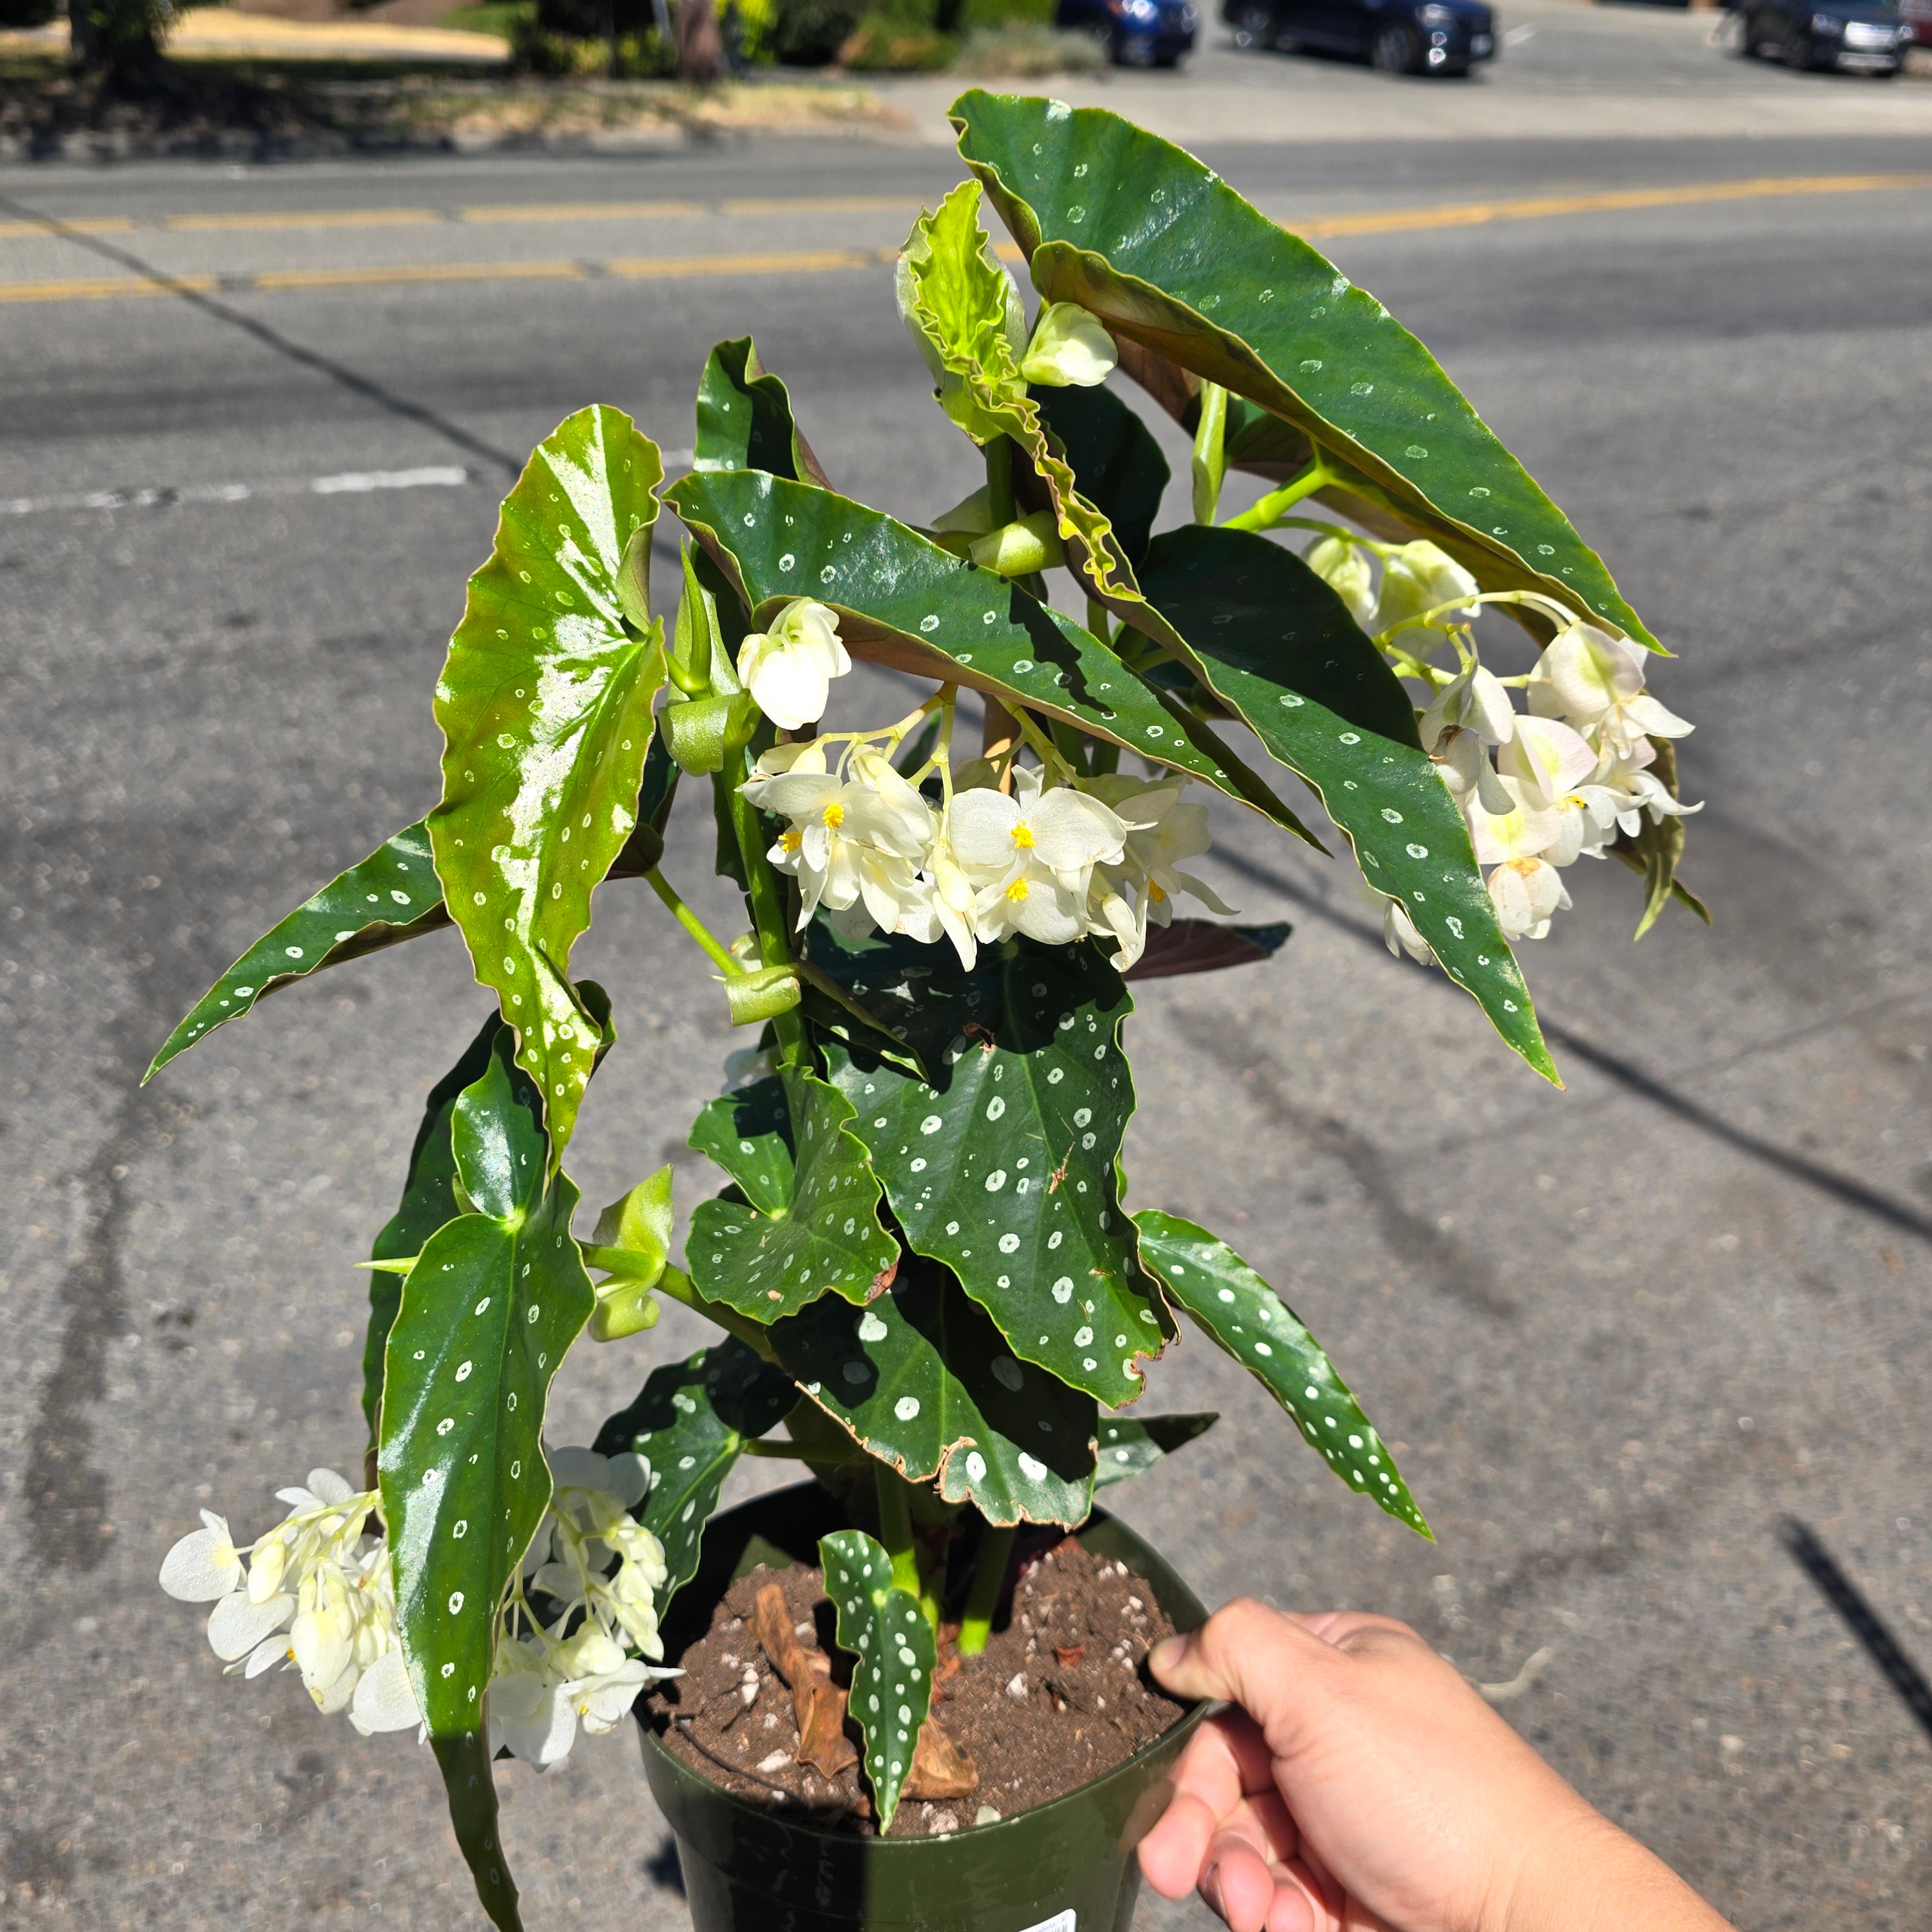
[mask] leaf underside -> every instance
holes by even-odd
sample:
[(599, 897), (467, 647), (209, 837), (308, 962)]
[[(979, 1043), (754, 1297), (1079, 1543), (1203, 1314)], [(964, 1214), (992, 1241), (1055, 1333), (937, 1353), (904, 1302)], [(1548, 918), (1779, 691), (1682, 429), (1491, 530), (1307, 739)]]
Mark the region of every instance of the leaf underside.
[(1316, 1341), (1266, 1282), (1221, 1240), (1184, 1218), (1150, 1209), (1136, 1214), (1144, 1260), (1172, 1297), (1218, 1345), (1270, 1389), (1341, 1480), (1426, 1538), (1433, 1538), (1385, 1445)]
[(1035, 285), (1046, 299), (1079, 302), (1114, 330), (1265, 408), (1358, 470), (1397, 515), (1466, 562), (1486, 589), (1534, 588), (1652, 643), (1599, 558), (1488, 428), (1423, 344), (1312, 247), (1268, 220), (1190, 154), (1109, 112), (971, 89), (950, 110), (962, 153), (1028, 260)]
[(785, 385), (763, 369), (751, 337), (718, 343), (706, 362), (698, 394), (693, 469), (698, 471), (758, 469), (794, 480), (830, 487), (798, 427)]
[(841, 1425), (869, 1453), (914, 1481), (935, 1480), (943, 1500), (974, 1504), (990, 1522), (1081, 1523), (1090, 1513), (1094, 1474), (1095, 1403), (1049, 1375), (1014, 1358), (988, 1316), (967, 1296), (943, 1264), (908, 1256), (888, 1292), (860, 1311), (826, 1297), (772, 1328), (770, 1338), (781, 1365), (823, 1412)]
[(1192, 918), (1178, 918), (1166, 926), (1149, 926), (1146, 945), (1138, 961), (1123, 976), (1129, 983), (1158, 978), (1188, 975), (1266, 962), (1285, 944), (1292, 930), (1286, 922), (1260, 925), (1236, 925)]
[(657, 1598), (660, 1618), (676, 1592), (696, 1573), (704, 1528), (716, 1508), (722, 1484), (742, 1453), (742, 1444), (775, 1428), (797, 1400), (792, 1381), (734, 1338), (728, 1338), (652, 1372), (634, 1402), (604, 1422), (592, 1443), (597, 1452), (610, 1456), (633, 1450), (649, 1460), (653, 1478), (638, 1520), (659, 1539), (669, 1575)]
[(543, 1095), (554, 1162), (562, 1159), (592, 1065), (596, 1028), (568, 973), (572, 948), (591, 921), (591, 897), (635, 829), (641, 779), (652, 734), (652, 700), (664, 676), (658, 623), (644, 634), (627, 620), (620, 584), (646, 557), (662, 470), (656, 448), (620, 412), (599, 406), (577, 412), (538, 446), (504, 502), (491, 558), (474, 577), (437, 689), (436, 716), (445, 736), (442, 800), (428, 820), (436, 868), (480, 982), (492, 988), (518, 1036), (518, 1058)]

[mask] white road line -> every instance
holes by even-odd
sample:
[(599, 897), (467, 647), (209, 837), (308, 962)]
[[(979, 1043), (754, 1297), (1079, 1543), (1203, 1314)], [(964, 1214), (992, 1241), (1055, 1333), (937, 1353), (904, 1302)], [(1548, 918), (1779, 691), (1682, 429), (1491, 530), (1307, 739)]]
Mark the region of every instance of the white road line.
[[(341, 472), (312, 478), (96, 490), (33, 497), (0, 499), (0, 516), (22, 517), (53, 512), (173, 507), (194, 504), (236, 503), (265, 498), (309, 494), (327, 496), (394, 490), (463, 487), (484, 481), (462, 466), (425, 466), (407, 470)], [(663, 452), (663, 458), (668, 472), (692, 461), (692, 451)]]

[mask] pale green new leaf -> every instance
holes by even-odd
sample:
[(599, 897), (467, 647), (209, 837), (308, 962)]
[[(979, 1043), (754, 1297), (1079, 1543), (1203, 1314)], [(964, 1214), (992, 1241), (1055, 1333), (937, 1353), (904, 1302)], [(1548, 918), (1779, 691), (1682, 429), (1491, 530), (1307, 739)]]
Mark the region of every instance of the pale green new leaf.
[(863, 1757), (882, 1833), (890, 1826), (912, 1762), (917, 1736), (929, 1710), (935, 1652), (934, 1636), (916, 1597), (893, 1585), (891, 1562), (882, 1545), (860, 1530), (845, 1530), (820, 1538), (820, 1552), (826, 1592), (835, 1606), (836, 1641), (856, 1660), (848, 1708), (861, 1731)]
[(562, 1158), (592, 1066), (598, 1029), (568, 975), (571, 950), (591, 920), (591, 897), (635, 828), (640, 788), (652, 730), (651, 704), (664, 676), (661, 624), (644, 618), (645, 568), (662, 470), (656, 448), (621, 412), (598, 405), (574, 414), (538, 446), (504, 503), (491, 558), (470, 581), (467, 604), (436, 689), (436, 716), (445, 736), (442, 800), (428, 820), (437, 871), (480, 982), (495, 991), (519, 1040), (518, 1058), (543, 1093), (553, 1164)]
[(1264, 1280), (1218, 1238), (1180, 1216), (1150, 1210), (1135, 1214), (1144, 1258), (1170, 1294), (1226, 1352), (1270, 1389), (1343, 1483), (1372, 1498), (1383, 1510), (1432, 1541), (1432, 1535), (1382, 1439), (1316, 1340)]

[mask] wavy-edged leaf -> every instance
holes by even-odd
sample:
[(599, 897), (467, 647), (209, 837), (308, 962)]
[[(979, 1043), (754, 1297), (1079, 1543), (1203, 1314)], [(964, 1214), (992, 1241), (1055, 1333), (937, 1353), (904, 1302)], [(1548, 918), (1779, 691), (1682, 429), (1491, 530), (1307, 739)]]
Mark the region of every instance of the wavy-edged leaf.
[(1535, 588), (1647, 643), (1653, 642), (1600, 560), (1483, 422), (1423, 344), (1311, 246), (1268, 220), (1192, 155), (1109, 112), (972, 89), (950, 110), (962, 151), (1029, 261), (1034, 284), (1048, 300), (1078, 302), (1118, 333), (1156, 350), (1198, 376), (1260, 404), (1358, 471), (1389, 508), (1469, 566), (1486, 589)]
[(865, 1144), (910, 1246), (949, 1265), (1006, 1337), (1014, 1353), (1113, 1408), (1132, 1402), (1143, 1391), (1140, 1361), (1158, 1356), (1166, 1339), (1161, 1299), (1139, 1265), (1136, 1236), (1118, 1199), (1118, 1158), (1136, 1096), (1119, 1031), (1132, 1004), (1120, 980), (1093, 946), (1052, 950), (1022, 941), (988, 952), (969, 975), (945, 947), (923, 948), (922, 972), (850, 981), (856, 998), (903, 1003), (914, 1040), (930, 1040), (931, 1084), (857, 1048), (826, 1043), (830, 1076), (858, 1111), (850, 1131)]
[(578, 1192), (566, 1175), (550, 1176), (540, 1100), (530, 1078), (514, 1064), (508, 1029), (497, 1036), (486, 1072), (457, 1099), (450, 1126), (458, 1181), (472, 1207), (431, 1235), (407, 1277), (387, 1348), (379, 1464), (384, 1518), (391, 1532), (400, 1633), (419, 1706), (433, 1736), (452, 1737), (477, 1728), (491, 1668), (497, 1605), (552, 1493), (540, 1442), (550, 1379), (593, 1310), (595, 1297), (570, 1228)]
[(448, 922), (424, 822), (419, 821), (395, 835), (282, 920), (230, 966), (172, 1032), (143, 1076), (143, 1083), (214, 1028), (245, 1013), (267, 994), (325, 967), (340, 964), (440, 928)]
[(1165, 926), (1150, 926), (1142, 956), (1124, 975), (1127, 982), (1186, 975), (1262, 962), (1272, 957), (1290, 936), (1292, 928), (1286, 922), (1258, 925), (1230, 924), (1195, 918), (1179, 918)]
[(788, 1106), (784, 1082), (776, 1073), (710, 1100), (700, 1110), (688, 1138), (688, 1144), (711, 1158), (731, 1177), (752, 1206), (766, 1215), (783, 1214), (790, 1206), (795, 1179)]
[(1145, 1264), (1160, 1279), (1169, 1294), (1220, 1347), (1269, 1388), (1345, 1484), (1370, 1496), (1386, 1512), (1432, 1541), (1432, 1534), (1386, 1447), (1320, 1346), (1267, 1282), (1217, 1237), (1180, 1216), (1150, 1209), (1135, 1214)]
[(518, 1895), (500, 1845), (498, 1801), (485, 1734), (480, 1728), (446, 1736), (433, 1736), (430, 1741), (445, 1785), (454, 1835), (471, 1871), (479, 1901), (499, 1932), (522, 1932)]
[(635, 830), (640, 785), (652, 733), (652, 702), (664, 676), (661, 623), (643, 622), (644, 584), (662, 469), (656, 448), (620, 412), (598, 405), (574, 414), (538, 446), (503, 505), (491, 558), (470, 580), (466, 605), (436, 688), (436, 716), (445, 736), (442, 800), (428, 820), (437, 870), (480, 982), (494, 990), (519, 1039), (518, 1059), (543, 1093), (553, 1163), (561, 1160), (591, 1069), (597, 1028), (568, 976), (571, 950), (591, 920), (591, 896)]
[(1284, 546), (1248, 532), (1194, 526), (1161, 535), (1151, 545), (1142, 575), (1144, 592), (1180, 642), (1195, 674), (1256, 732), (1270, 754), (1310, 784), (1350, 842), (1369, 884), (1402, 904), (1450, 976), (1477, 999), (1505, 1041), (1540, 1073), (1560, 1085), (1524, 981), (1498, 922), (1460, 812), (1417, 737), (1414, 710), (1388, 664), (1355, 625), (1338, 596)]
[(1107, 518), (1128, 562), (1137, 568), (1145, 552), (1171, 472), (1156, 442), (1138, 414), (1108, 387), (1067, 387), (1036, 391), (1033, 398), (1043, 422), (1070, 466), (1080, 494)]
[(880, 1543), (860, 1530), (845, 1530), (820, 1538), (819, 1547), (826, 1592), (835, 1606), (836, 1641), (856, 1661), (848, 1708), (861, 1731), (864, 1760), (882, 1834), (890, 1826), (912, 1762), (918, 1733), (929, 1709), (935, 1652), (934, 1636), (915, 1597), (893, 1585), (890, 1558)]
[(1014, 585), (952, 556), (894, 519), (836, 494), (754, 472), (718, 472), (684, 477), (665, 492), (665, 500), (728, 570), (754, 622), (766, 621), (788, 600), (809, 595), (841, 613), (841, 634), (852, 654), (944, 682), (956, 682), (1054, 717), (1200, 778), (1306, 838), (1294, 814), (1208, 728), (1164, 699), (1084, 629)]
[(722, 1484), (748, 1441), (764, 1436), (782, 1420), (798, 1400), (792, 1381), (734, 1337), (698, 1351), (684, 1361), (654, 1370), (632, 1402), (603, 1423), (592, 1446), (606, 1456), (634, 1450), (649, 1460), (653, 1480), (637, 1516), (662, 1544), (669, 1577), (658, 1594), (658, 1613), (697, 1571), (704, 1528), (716, 1509)]
[(1218, 1412), (1193, 1412), (1160, 1415), (1138, 1419), (1123, 1416), (1101, 1418), (1098, 1425), (1097, 1462), (1094, 1486), (1097, 1489), (1138, 1475), (1204, 1432), (1220, 1420)]
[[(431, 1090), (410, 1155), (404, 1192), (396, 1212), (376, 1234), (370, 1250), (373, 1261), (401, 1261), (416, 1257), (430, 1237), (460, 1211), (454, 1192), (457, 1174), (452, 1138), (452, 1122), (458, 1098), (485, 1073), (502, 1022), (493, 1012), (450, 1071)], [(386, 1343), (402, 1298), (402, 1276), (388, 1270), (376, 1269), (370, 1275), (370, 1313), (364, 1342), (363, 1408), (373, 1441), (378, 1436)]]
[[(880, 1184), (849, 1126), (854, 1112), (850, 1099), (813, 1074), (788, 1069), (781, 1090), (788, 1102), (783, 1126), (723, 1142), (714, 1155), (728, 1172), (768, 1188), (782, 1176), (772, 1137), (788, 1140), (796, 1167), (787, 1198), (764, 1207), (728, 1195), (700, 1204), (693, 1215), (686, 1245), (687, 1268), (702, 1294), (766, 1324), (829, 1292), (862, 1304), (887, 1284), (900, 1250), (878, 1219)], [(700, 1117), (700, 1128), (716, 1120), (713, 1102)]]
[(991, 1522), (1006, 1526), (1023, 1520), (1076, 1526), (1089, 1514), (1094, 1476), (1095, 1403), (1040, 1370), (1016, 1360), (986, 1312), (970, 1300), (944, 1264), (908, 1256), (888, 1292), (860, 1311), (826, 1298), (772, 1328), (770, 1341), (780, 1364), (818, 1406), (875, 1456), (914, 1481), (935, 1481), (946, 1502), (972, 1502)]
[(718, 343), (707, 358), (698, 389), (693, 468), (699, 471), (755, 469), (829, 488), (830, 482), (798, 428), (788, 391), (782, 380), (763, 369), (752, 337)]
[[(1620, 832), (1612, 848), (1615, 856), (1644, 877), (1646, 890), (1645, 909), (1633, 938), (1640, 940), (1668, 904), (1674, 898), (1708, 927), (1712, 922), (1707, 907), (1677, 875), (1688, 830), (1682, 816), (1668, 816), (1659, 820), (1645, 813), (1635, 837)], [(1675, 743), (1666, 738), (1649, 739), (1655, 757), (1649, 770), (1674, 797), (1680, 796)]]

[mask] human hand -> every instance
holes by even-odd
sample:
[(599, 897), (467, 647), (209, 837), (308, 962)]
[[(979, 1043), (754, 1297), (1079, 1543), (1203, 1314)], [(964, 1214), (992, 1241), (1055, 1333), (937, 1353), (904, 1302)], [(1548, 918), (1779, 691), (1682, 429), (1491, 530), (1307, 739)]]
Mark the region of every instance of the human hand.
[(1235, 1932), (1714, 1932), (1724, 1923), (1659, 1862), (1594, 1810), (1416, 1633), (1392, 1619), (1349, 1612), (1292, 1617), (1245, 1600), (1228, 1605), (1191, 1636), (1166, 1640), (1149, 1658), (1154, 1676), (1177, 1695), (1227, 1700), (1241, 1708), (1212, 1718), (1187, 1747), (1175, 1772), (1175, 1798), (1138, 1850), (1143, 1872), (1157, 1892), (1176, 1898), (1194, 1887)]

